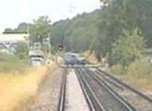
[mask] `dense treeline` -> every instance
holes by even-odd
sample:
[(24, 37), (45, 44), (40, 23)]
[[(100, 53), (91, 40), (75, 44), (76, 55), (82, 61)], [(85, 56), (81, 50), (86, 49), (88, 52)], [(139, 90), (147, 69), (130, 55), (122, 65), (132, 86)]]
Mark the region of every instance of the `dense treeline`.
[(85, 13), (81, 15), (79, 15), (71, 20), (60, 21), (54, 24), (52, 28), (51, 38), (52, 40), (52, 44), (56, 45), (55, 46), (59, 44), (63, 44), (66, 50), (71, 51), (81, 52), (86, 50), (90, 50), (88, 49), (91, 48), (91, 43), (93, 46), (93, 42), (91, 41), (95, 41), (98, 31), (97, 23), (100, 19), (99, 18), (100, 12), (101, 11), (97, 10), (96, 11), (90, 14), (87, 14)]
[[(63, 45), (66, 51), (83, 52), (89, 50), (92, 52), (94, 51), (99, 61), (103, 57), (108, 58), (110, 64), (119, 64), (126, 65), (130, 63), (129, 61), (133, 61), (142, 56), (144, 48), (148, 48), (152, 47), (152, 30), (151, 32), (152, 26), (152, 0), (100, 0), (104, 1), (105, 5), (100, 9), (90, 13), (83, 13), (82, 15), (78, 15), (72, 19), (63, 20), (55, 23), (51, 26), (48, 17), (41, 17), (37, 20), (34, 21), (32, 25), (30, 23), (31, 35), (33, 41), (38, 40), (42, 41), (43, 37), (50, 35), (51, 39), (52, 47), (58, 47), (58, 45)], [(17, 32), (23, 32), (23, 30), (27, 29), (27, 25), (24, 23), (18, 26), (15, 30)], [(13, 30), (8, 28), (4, 32), (10, 32)]]
[[(66, 50), (71, 50), (81, 52), (87, 50), (91, 50), (95, 51), (98, 58), (100, 61), (100, 57), (109, 57), (109, 61), (111, 62), (115, 62), (115, 58), (112, 57), (117, 53), (112, 53), (115, 51), (120, 51), (120, 53), (118, 52), (117, 54), (123, 55), (121, 50), (116, 50), (117, 46), (119, 47), (122, 45), (117, 45), (120, 38), (124, 37), (127, 38), (125, 33), (129, 33), (128, 36), (130, 36), (136, 32), (136, 38), (137, 43), (133, 46), (135, 47), (127, 47), (128, 45), (129, 46), (131, 42), (129, 42), (126, 46), (126, 50), (137, 49), (132, 53), (130, 54), (131, 51), (128, 51), (129, 57), (125, 57), (133, 61), (138, 56), (133, 54), (136, 54), (137, 52), (142, 52), (143, 47), (142, 49), (138, 48), (138, 43), (142, 42), (141, 46), (150, 48), (151, 47), (152, 47), (151, 41), (152, 43), (152, 9), (151, 4), (152, 6), (152, 1), (150, 0), (117, 0), (109, 0), (106, 4), (106, 5), (102, 7), (102, 9), (91, 12), (93, 13), (79, 15), (71, 20), (60, 21), (54, 24), (52, 30), (53, 28), (52, 35), (52, 43), (56, 44), (61, 43), (63, 43), (66, 48)], [(133, 41), (134, 38), (132, 37), (130, 41)], [(141, 53), (138, 55), (143, 54)], [(115, 47), (113, 46), (116, 45)]]
[(17, 28), (12, 29), (14, 28), (6, 28), (3, 33), (5, 34), (14, 33), (27, 33), (28, 31), (28, 26), (31, 26), (31, 24), (24, 23), (20, 23), (17, 27)]

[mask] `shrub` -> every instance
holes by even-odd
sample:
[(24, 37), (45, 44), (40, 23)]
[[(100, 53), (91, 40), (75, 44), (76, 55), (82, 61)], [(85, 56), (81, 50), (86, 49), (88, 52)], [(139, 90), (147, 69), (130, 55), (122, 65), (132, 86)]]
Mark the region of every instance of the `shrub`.
[(143, 58), (145, 59), (141, 59), (136, 61), (129, 65), (127, 72), (127, 75), (131, 75), (135, 77), (141, 77), (139, 78), (146, 77), (147, 78), (152, 77), (152, 65), (147, 58)]
[(129, 77), (138, 78), (145, 79), (143, 78), (152, 79), (152, 65), (149, 60), (148, 58), (143, 58), (139, 60), (137, 60), (129, 65), (129, 66), (125, 68), (121, 65), (120, 64), (114, 65), (110, 68), (110, 71), (115, 74), (121, 75), (125, 75)]
[(121, 75), (125, 73), (124, 67), (122, 65), (118, 64), (117, 65), (113, 65), (110, 70), (110, 72), (114, 73), (115, 74)]
[(25, 70), (27, 66), (27, 64), (25, 60), (21, 60), (16, 56), (6, 54), (2, 53), (0, 53), (0, 62), (1, 60), (0, 65), (0, 72), (12, 72), (13, 74), (13, 71), (21, 71), (21, 72)]
[(121, 38), (119, 39), (118, 39), (116, 43), (113, 44), (114, 48), (112, 49), (112, 53), (111, 57), (113, 65), (114, 64), (120, 64), (124, 66), (124, 67), (128, 66), (133, 62), (136, 60), (141, 58), (143, 54), (144, 50), (144, 42), (143, 37), (139, 34), (137, 33), (139, 33), (137, 29), (132, 32), (127, 32), (129, 31), (124, 32), (124, 35), (119, 37)]
[(27, 59), (28, 55), (28, 47), (26, 43), (19, 43), (17, 46), (15, 55), (20, 59), (25, 60), (23, 59)]

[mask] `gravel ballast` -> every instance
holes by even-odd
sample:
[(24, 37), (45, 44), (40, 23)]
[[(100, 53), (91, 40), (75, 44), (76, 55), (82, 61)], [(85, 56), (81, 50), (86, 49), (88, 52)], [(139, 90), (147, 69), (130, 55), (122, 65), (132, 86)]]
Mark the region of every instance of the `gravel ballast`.
[(36, 98), (36, 99), (33, 104), (29, 105), (28, 104), (28, 108), (27, 106), (24, 111), (57, 111), (58, 99), (60, 90), (61, 80), (62, 75), (64, 72), (64, 70), (62, 69), (58, 69), (53, 73), (49, 73), (48, 76), (41, 85), (39, 92)]

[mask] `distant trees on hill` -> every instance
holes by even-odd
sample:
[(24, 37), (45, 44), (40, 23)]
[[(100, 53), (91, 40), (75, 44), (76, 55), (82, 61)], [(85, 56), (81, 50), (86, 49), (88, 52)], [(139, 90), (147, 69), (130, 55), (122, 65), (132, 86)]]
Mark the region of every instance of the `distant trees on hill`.
[[(56, 48), (59, 44), (63, 45), (66, 51), (85, 52), (83, 51), (90, 50), (91, 53), (93, 50), (100, 61), (100, 57), (108, 57), (110, 62), (114, 53), (115, 56), (115, 54), (119, 57), (122, 53), (119, 47), (125, 47), (123, 50), (127, 53), (128, 49), (129, 51), (131, 46), (123, 46), (123, 41), (128, 41), (132, 41), (133, 36), (141, 37), (144, 38), (139, 41), (146, 44), (142, 45), (142, 46), (148, 48), (152, 47), (152, 11), (152, 0), (100, 0), (105, 2), (105, 4), (109, 4), (104, 6), (100, 9), (90, 13), (86, 13), (77, 16), (72, 19), (70, 19), (59, 21), (51, 25), (48, 17), (41, 17), (39, 18), (31, 24), (22, 23), (15, 29), (11, 29), (9, 28), (5, 29), (4, 33), (7, 33), (12, 31), (15, 32), (27, 32), (27, 27), (29, 24), (30, 28), (30, 31), (33, 38), (34, 36), (33, 40), (38, 38), (35, 37), (39, 37), (38, 39), (48, 36), (46, 35), (50, 33), (52, 47)], [(132, 34), (125, 35), (124, 32), (133, 33), (137, 28), (140, 33)], [(137, 49), (139, 53), (142, 48), (138, 49)], [(113, 58), (115, 64), (115, 59), (119, 59), (117, 58)], [(118, 43), (118, 41), (122, 41), (122, 42)], [(129, 52), (128, 52), (129, 55), (131, 53)], [(135, 44), (135, 41), (134, 43), (131, 44)], [(113, 45), (118, 44), (115, 46)]]
[(6, 28), (3, 33), (5, 34), (12, 33), (27, 33), (28, 31), (28, 27), (32, 26), (30, 25), (32, 24), (24, 23), (25, 22), (21, 23), (17, 26), (18, 27), (14, 29), (10, 28)]

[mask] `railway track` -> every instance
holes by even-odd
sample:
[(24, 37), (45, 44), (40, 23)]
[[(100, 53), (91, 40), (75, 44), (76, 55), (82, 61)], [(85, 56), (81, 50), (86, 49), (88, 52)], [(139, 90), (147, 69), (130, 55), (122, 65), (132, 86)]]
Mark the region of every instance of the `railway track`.
[(97, 78), (101, 79), (99, 80), (104, 79), (104, 81), (108, 82), (108, 83), (113, 85), (122, 90), (128, 90), (134, 93), (140, 97), (141, 97), (147, 101), (152, 104), (152, 98), (149, 97), (141, 92), (130, 86), (118, 79), (110, 74), (107, 73), (98, 68), (97, 69), (96, 74), (95, 75), (99, 77)]
[(79, 68), (81, 69), (76, 69), (77, 74), (83, 90), (84, 90), (87, 102), (88, 102), (91, 111), (136, 111), (129, 103), (122, 98), (113, 90), (103, 81), (99, 80), (92, 72), (92, 74), (88, 73), (85, 69)]
[[(151, 103), (151, 98), (150, 98), (138, 91), (129, 86), (111, 75), (106, 73), (99, 69), (92, 71), (87, 68), (75, 68), (75, 71), (80, 84), (82, 90), (85, 97), (87, 103), (89, 107), (89, 111), (136, 111), (137, 109), (130, 104), (127, 99), (125, 99), (122, 95), (118, 93), (118, 91), (113, 89), (114, 87), (123, 91), (123, 90), (127, 90), (124, 88), (127, 88), (137, 94)], [(66, 87), (66, 71), (62, 76), (62, 80), (60, 89), (60, 93), (58, 105), (58, 111), (65, 111)]]
[(67, 72), (65, 68), (65, 71), (62, 76), (62, 80), (60, 90), (60, 94), (59, 98), (58, 107), (57, 111), (65, 111), (65, 102), (66, 88), (66, 72)]
[(104, 109), (102, 105), (98, 99), (94, 92), (91, 88), (87, 82), (85, 82), (85, 78), (81, 77), (81, 73), (80, 70), (77, 69), (76, 71), (77, 75), (79, 81), (84, 94), (87, 102), (90, 109), (90, 111), (104, 111)]

